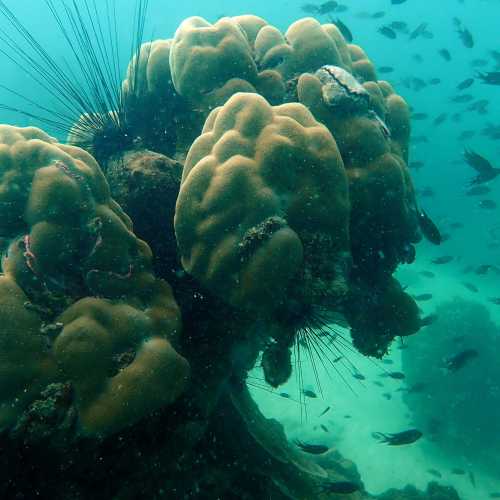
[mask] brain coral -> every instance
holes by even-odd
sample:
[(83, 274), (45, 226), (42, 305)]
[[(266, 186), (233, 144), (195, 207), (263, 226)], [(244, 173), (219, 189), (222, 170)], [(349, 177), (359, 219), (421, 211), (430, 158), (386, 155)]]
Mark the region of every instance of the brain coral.
[(295, 293), (310, 300), (325, 300), (341, 291), (349, 255), (348, 221), (349, 204), (345, 171), (334, 140), (326, 128), (317, 122), (304, 106), (294, 103), (273, 107), (262, 97), (256, 94), (240, 93), (235, 95), (222, 107), (215, 109), (208, 118), (201, 136), (193, 143), (186, 160), (175, 216), (175, 230), (184, 268), (233, 306), (269, 312), (276, 309), (293, 287)]
[(103, 433), (113, 431), (170, 402), (183, 390), (189, 370), (187, 363), (171, 346), (180, 332), (180, 315), (168, 285), (154, 278), (151, 272), (151, 253), (148, 246), (134, 235), (130, 220), (110, 197), (107, 183), (95, 160), (81, 149), (60, 144), (38, 129), (0, 126), (0, 237), (7, 243), (2, 265), (0, 322), (9, 324), (9, 328), (2, 328), (0, 346), (2, 363), (1, 382), (2, 426), (9, 426), (41, 385), (51, 380), (71, 380), (74, 384), (81, 423), (85, 431)]

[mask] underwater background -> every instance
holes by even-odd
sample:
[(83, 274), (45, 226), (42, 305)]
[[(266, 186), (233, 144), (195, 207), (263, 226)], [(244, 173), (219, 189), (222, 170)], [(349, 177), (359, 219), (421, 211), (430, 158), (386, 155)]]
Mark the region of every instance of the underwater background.
[[(477, 73), (500, 72), (500, 47), (498, 33), (500, 0), (409, 0), (399, 3), (388, 0), (343, 0), (323, 15), (295, 0), (174, 1), (151, 0), (144, 32), (144, 40), (172, 37), (180, 23), (189, 16), (201, 16), (213, 23), (221, 17), (254, 13), (284, 32), (293, 21), (310, 15), (323, 22), (338, 18), (351, 30), (354, 42), (364, 48), (382, 78), (387, 79), (411, 107), (412, 116), (409, 164), (419, 203), (438, 225), (444, 240), (438, 247), (422, 239), (417, 245), (416, 261), (400, 265), (395, 275), (407, 293), (415, 297), (423, 317), (433, 318), (417, 335), (395, 340), (381, 361), (359, 355), (347, 339), (337, 349), (344, 362), (327, 368), (313, 356), (299, 360), (289, 381), (275, 390), (265, 384), (260, 366), (253, 369), (247, 383), (263, 414), (282, 423), (289, 439), (336, 448), (344, 458), (355, 463), (367, 491), (374, 494), (411, 484), (424, 491), (430, 480), (454, 487), (462, 500), (500, 499), (500, 177), (481, 185), (490, 188), (476, 194), (468, 194), (475, 171), (464, 160), (464, 149), (473, 150), (500, 169), (500, 86), (483, 84)], [(64, 60), (68, 50), (43, 0), (4, 1), (55, 60)], [(6, 89), (30, 97), (50, 109), (54, 100), (11, 60), (12, 53), (0, 43), (0, 104), (26, 110), (26, 102)], [(129, 27), (135, 4), (132, 0), (119, 0), (118, 38), (125, 41), (119, 48), (123, 72), (130, 57)], [(388, 446), (373, 437), (373, 433), (394, 433), (415, 427), (423, 431), (423, 438), (408, 446)], [(43, 123), (8, 109), (0, 109), (0, 123), (22, 126), (34, 125), (51, 132)], [(455, 371), (445, 368), (448, 359), (467, 350), (474, 350), (475, 356)], [(456, 18), (472, 33), (474, 44), (468, 48), (458, 35)], [(389, 38), (379, 31), (395, 22), (401, 23)], [(425, 35), (410, 39), (411, 31), (426, 22)], [(456, 87), (470, 77), (475, 80), (463, 91)], [(348, 329), (334, 325), (344, 340), (349, 338)], [(5, 20), (0, 17), (0, 27), (3, 32)], [(300, 365), (301, 379), (295, 375)]]

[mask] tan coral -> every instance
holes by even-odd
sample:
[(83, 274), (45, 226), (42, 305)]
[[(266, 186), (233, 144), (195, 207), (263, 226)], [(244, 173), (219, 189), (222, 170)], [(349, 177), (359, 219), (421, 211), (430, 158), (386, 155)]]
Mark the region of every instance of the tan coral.
[(348, 47), (349, 52), (352, 62), (352, 72), (354, 76), (363, 82), (370, 81), (377, 81), (376, 71), (373, 64), (369, 59), (365, 52), (360, 46), (353, 44), (349, 44)]
[(84, 432), (92, 434), (109, 434), (135, 422), (144, 416), (175, 401), (185, 388), (189, 373), (189, 364), (173, 348), (171, 342), (176, 340), (181, 328), (180, 315), (169, 286), (157, 281), (150, 284), (146, 300), (112, 301), (96, 298), (82, 299), (66, 310), (57, 320), (64, 326), (54, 343), (54, 354), (61, 368), (73, 383), (76, 393), (80, 419)]
[[(277, 307), (287, 292), (287, 286), (300, 274), (301, 290), (310, 290), (306, 282), (313, 282), (321, 274), (314, 266), (327, 251), (328, 257), (322, 264), (328, 267), (322, 269), (325, 281), (340, 279), (339, 262), (344, 262), (348, 246), (347, 226), (349, 206), (344, 169), (334, 141), (327, 129), (318, 123), (304, 106), (295, 103), (272, 107), (261, 96), (254, 94), (236, 94), (224, 106), (213, 111), (207, 119), (202, 135), (195, 141), (188, 155), (176, 208), (175, 229), (184, 268), (229, 303), (238, 307), (269, 311)], [(323, 247), (319, 235), (324, 236)]]
[(257, 80), (257, 68), (253, 59), (251, 47), (246, 35), (236, 22), (228, 18), (223, 18), (212, 24), (200, 17), (191, 17), (182, 22), (175, 34), (170, 52), (170, 65), (173, 83), (176, 91), (194, 105), (208, 109), (222, 103), (231, 94), (240, 90), (245, 91), (251, 91)]
[[(180, 330), (179, 312), (168, 285), (154, 278), (151, 269), (151, 252), (147, 244), (133, 234), (131, 221), (111, 198), (106, 180), (94, 159), (81, 149), (60, 144), (38, 129), (2, 126), (0, 134), (0, 237), (9, 244), (2, 265), (0, 301), (2, 318), (11, 324), (2, 334), (0, 353), (5, 369), (0, 380), (0, 399), (5, 425), (11, 424), (44, 384), (56, 380), (71, 380), (74, 384), (82, 423), (88, 432), (111, 432), (134, 422), (148, 412), (172, 401), (183, 389), (188, 371), (187, 363), (171, 346)], [(112, 356), (127, 348), (134, 360), (109, 381), (99, 371), (93, 371), (93, 363), (100, 361), (109, 368), (113, 362)], [(130, 391), (116, 391), (118, 382)], [(98, 391), (95, 385), (99, 373), (102, 379)], [(160, 374), (170, 376), (159, 381)], [(21, 360), (24, 355), (27, 363), (23, 366)]]

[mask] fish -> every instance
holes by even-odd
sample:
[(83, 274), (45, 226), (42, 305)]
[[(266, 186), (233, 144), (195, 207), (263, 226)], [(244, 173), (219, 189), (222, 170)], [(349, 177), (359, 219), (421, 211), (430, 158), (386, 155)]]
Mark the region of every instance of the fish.
[(474, 78), (468, 78), (459, 83), (456, 88), (461, 91), (466, 89), (470, 87), (474, 82)]
[(434, 273), (430, 271), (422, 270), (424, 271), (420, 271), (419, 274), (425, 277), (430, 278), (434, 278), (436, 276), (435, 273)]
[(330, 411), (331, 407), (329, 405), (326, 409), (325, 407), (325, 411), (324, 409), (323, 412), (318, 416), (320, 417), (324, 415), (329, 411)]
[(378, 68), (378, 72), (382, 74), (386, 74), (391, 73), (394, 71), (394, 68), (390, 66), (382, 66)]
[(450, 52), (446, 49), (440, 49), (438, 52), (442, 57), (445, 61), (449, 62), (452, 58)]
[(319, 7), (316, 5), (311, 3), (308, 3), (301, 5), (301, 7), (300, 7), (303, 12), (311, 14), (317, 14), (319, 11)]
[(430, 293), (423, 293), (425, 294), (414, 295), (413, 298), (417, 301), (427, 301), (431, 299), (432, 299), (433, 295)]
[(396, 33), (393, 29), (388, 26), (381, 26), (377, 31), (384, 36), (390, 39), (395, 39), (397, 38), (397, 34)]
[(413, 161), (409, 163), (408, 166), (411, 169), (418, 170), (422, 168), (425, 165), (424, 162), (420, 161)]
[(424, 382), (420, 382), (414, 384), (407, 389), (407, 392), (410, 393), (414, 394), (415, 393), (420, 393), (424, 391), (427, 387), (427, 384), (423, 383)]
[(411, 139), (411, 143), (416, 144), (427, 143), (429, 142), (427, 137), (422, 135), (418, 136), (416, 136), (412, 138)]
[(459, 229), (464, 227), (463, 223), (459, 222), (455, 222), (451, 224), (450, 223), (450, 227), (454, 229)]
[(402, 432), (385, 434), (380, 432), (376, 432), (372, 433), (372, 437), (376, 438), (381, 443), (386, 443), (390, 446), (397, 446), (411, 444), (417, 441), (423, 436), (422, 432), (416, 429), (410, 429)]
[(419, 113), (415, 113), (411, 115), (411, 118), (414, 120), (424, 120), (428, 118), (428, 114), (426, 113), (421, 112)]
[(468, 290), (472, 292), (476, 293), (480, 290), (473, 284), (468, 282), (464, 282), (463, 284)]
[(480, 208), (486, 209), (489, 210), (496, 209), (497, 207), (497, 205), (495, 201), (488, 199), (483, 199), (485, 200), (480, 200), (478, 204)]
[(473, 187), (466, 191), (465, 195), (468, 196), (482, 196), (490, 193), (491, 189), (487, 186), (482, 185), (478, 185)]
[(427, 472), (435, 477), (440, 478), (442, 478), (442, 475), (438, 470), (434, 469), (427, 469)]
[(380, 376), (384, 377), (388, 377), (398, 380), (406, 379), (404, 373), (395, 371), (397, 372), (387, 372), (380, 375)]
[(320, 427), (324, 432), (328, 433), (329, 431), (327, 427), (323, 424), (321, 424)]
[(315, 392), (311, 390), (303, 389), (302, 392), (304, 395), (305, 396), (311, 398), (317, 398), (317, 396)]
[(330, 13), (336, 10), (338, 6), (338, 3), (334, 0), (329, 0), (319, 5), (318, 10), (318, 14), (323, 15)]
[(475, 489), (476, 487), (476, 481), (475, 476), (473, 471), (469, 471), (469, 479), (471, 483), (471, 484)]
[(406, 2), (408, 0), (391, 0), (391, 4), (396, 5), (402, 4)]
[(451, 468), (451, 473), (457, 475), (465, 475), (466, 471), (462, 469), (458, 468), (453, 468), (452, 470)]
[(449, 99), (454, 103), (466, 103), (471, 101), (475, 98), (470, 94), (461, 94)]
[(441, 83), (441, 79), (439, 78), (432, 78), (429, 80), (429, 84), (432, 85), (437, 85)]
[(366, 378), (365, 376), (360, 373), (354, 373), (352, 374), (355, 379), (361, 380), (365, 380)]
[(388, 26), (397, 31), (406, 32), (408, 31), (408, 25), (406, 22), (402, 21), (394, 21), (389, 24), (390, 25)]
[(459, 142), (460, 141), (464, 141), (469, 139), (473, 137), (476, 133), (476, 131), (470, 130), (466, 130), (462, 132), (461, 133), (458, 137)]
[(471, 66), (474, 67), (484, 67), (488, 65), (489, 63), (486, 59), (480, 58), (474, 58), (470, 63)]
[(474, 272), (478, 275), (486, 275), (490, 270), (494, 270), (498, 275), (500, 271), (496, 266), (495, 266), (488, 264), (484, 264), (477, 267)]
[(379, 381), (373, 381), (373, 384), (379, 387), (384, 387), (384, 384)]
[(387, 393), (383, 393), (382, 395), (385, 399), (390, 400), (392, 399), (392, 395), (390, 393), (386, 392)]
[(446, 264), (450, 262), (454, 259), (454, 257), (449, 255), (445, 255), (447, 256), (442, 256), (435, 259), (431, 260), (431, 263), (438, 265), (441, 265)]
[(320, 444), (311, 444), (303, 442), (297, 439), (293, 443), (298, 447), (304, 452), (311, 454), (318, 455), (326, 453), (330, 448), (328, 446)]
[(321, 493), (346, 494), (351, 494), (356, 492), (360, 490), (360, 485), (354, 482), (350, 481), (325, 481), (319, 488)]
[(286, 398), (288, 399), (292, 397), (287, 393), (285, 392), (281, 392), (283, 393), (279, 393), (279, 397), (280, 395), (282, 398)]
[(467, 349), (462, 351), (455, 355), (449, 358), (445, 362), (446, 368), (451, 372), (455, 373), (464, 367), (470, 360), (475, 358), (479, 356), (479, 352), (474, 349)]
[(335, 19), (335, 20), (331, 19), (331, 21), (335, 24), (342, 34), (346, 40), (347, 42), (352, 43), (353, 39), (353, 36), (351, 31), (347, 26), (346, 24), (342, 22), (339, 18)]
[(442, 237), (440, 231), (436, 225), (422, 208), (418, 212), (418, 221), (420, 229), (425, 238), (430, 242), (436, 245), (440, 245), (442, 241)]
[(489, 494), (489, 498), (500, 498), (500, 492), (492, 492)]
[(434, 126), (438, 126), (445, 122), (448, 116), (448, 113), (444, 112), (446, 113), (442, 113), (435, 118), (433, 122)]
[(372, 19), (380, 19), (384, 17), (385, 17), (386, 13), (383, 11), (378, 11), (374, 13), (371, 16)]
[(474, 41), (473, 37), (471, 33), (463, 24), (458, 18), (454, 18), (454, 23), (458, 34), (463, 44), (467, 48), (474, 48)]
[(500, 305), (500, 297), (492, 297), (488, 299), (490, 302), (496, 305)]
[(382, 359), (382, 361), (381, 361), (383, 364), (390, 365), (394, 364), (394, 361), (391, 359)]
[(417, 28), (410, 33), (409, 38), (411, 40), (413, 40), (420, 36), (426, 31), (428, 24), (424, 22), (417, 26)]

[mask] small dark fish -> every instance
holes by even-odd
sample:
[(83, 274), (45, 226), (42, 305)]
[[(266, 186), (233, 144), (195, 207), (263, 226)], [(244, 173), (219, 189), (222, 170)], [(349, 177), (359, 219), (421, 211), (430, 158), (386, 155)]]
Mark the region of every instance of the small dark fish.
[(314, 454), (317, 455), (326, 453), (329, 449), (329, 447), (325, 445), (317, 444), (311, 444), (303, 442), (297, 439), (294, 442), (296, 446), (300, 448), (303, 451), (310, 454)]
[(402, 4), (406, 2), (406, 0), (391, 0), (391, 4), (396, 5)]
[(441, 79), (439, 78), (432, 78), (429, 80), (429, 84), (432, 85), (437, 85), (441, 83)]
[(329, 1), (323, 3), (319, 5), (318, 10), (318, 14), (323, 15), (327, 14), (331, 12), (335, 11), (338, 6), (337, 2), (333, 0), (329, 0)]
[(474, 67), (478, 68), (481, 67), (486, 67), (489, 63), (489, 61), (483, 58), (474, 58), (470, 63), (471, 66)]
[(421, 23), (409, 36), (410, 41), (411, 40), (415, 39), (420, 36), (426, 31), (428, 24), (424, 22), (425, 23)]
[(454, 468), (450, 471), (454, 474), (457, 475), (465, 475), (466, 473), (466, 471), (462, 469), (458, 468)]
[(465, 193), (468, 196), (480, 196), (485, 195), (491, 192), (491, 189), (487, 186), (482, 185), (478, 185), (471, 188)]
[(494, 266), (489, 264), (484, 264), (477, 267), (474, 272), (478, 275), (486, 275), (489, 271), (493, 269), (494, 270), (498, 273), (499, 270)]
[(355, 379), (361, 380), (365, 380), (366, 378), (365, 376), (360, 373), (354, 373), (352, 374)]
[(442, 256), (435, 259), (431, 260), (431, 263), (438, 265), (441, 265), (446, 264), (450, 262), (455, 258), (452, 256), (446, 255), (448, 256)]
[(466, 130), (462, 132), (461, 133), (458, 137), (458, 140), (461, 141), (467, 140), (473, 138), (476, 133), (476, 131), (470, 130)]
[(450, 52), (446, 49), (441, 49), (437, 52), (443, 57), (444, 60), (448, 62), (452, 60)]
[(387, 376), (393, 379), (400, 380), (405, 379), (405, 377), (404, 373), (395, 371), (397, 372), (391, 372), (387, 373)]
[(383, 11), (378, 11), (374, 13), (371, 16), (372, 19), (380, 19), (384, 17), (385, 17), (386, 13)]
[(320, 417), (326, 414), (331, 408), (329, 405), (319, 416)]
[(378, 29), (378, 31), (379, 33), (386, 37), (390, 39), (396, 39), (397, 35), (395, 31), (391, 28), (387, 26), (383, 26)]
[(474, 46), (474, 41), (473, 37), (471, 33), (462, 23), (458, 18), (454, 18), (454, 23), (457, 29), (457, 32), (463, 44), (466, 48), (473, 48)]
[(434, 126), (438, 126), (445, 122), (448, 117), (448, 113), (444, 112), (446, 113), (442, 113), (435, 118), (433, 122)]
[(432, 299), (433, 295), (430, 293), (425, 293), (423, 294), (415, 295), (413, 296), (416, 301), (427, 301), (431, 299)]
[(382, 443), (386, 443), (391, 446), (395, 446), (411, 444), (415, 442), (420, 439), (424, 435), (419, 430), (415, 429), (412, 429), (398, 433), (390, 434), (386, 434), (379, 432), (375, 432), (371, 435)]
[(424, 120), (428, 118), (428, 114), (426, 113), (415, 113), (411, 115), (411, 118), (414, 120)]
[(382, 74), (386, 74), (391, 73), (394, 71), (394, 68), (390, 66), (383, 66), (378, 68), (378, 72)]
[(390, 400), (392, 399), (392, 395), (391, 394), (386, 392), (387, 393), (383, 393), (382, 395), (385, 399)]
[(394, 361), (391, 359), (382, 359), (382, 361), (381, 361), (383, 364), (390, 365), (394, 364)]
[(408, 25), (406, 22), (402, 21), (394, 21), (389, 24), (389, 25), (391, 28), (397, 31), (406, 32), (408, 31)]
[(320, 486), (321, 493), (346, 494), (351, 494), (356, 492), (360, 490), (360, 486), (354, 482), (348, 481), (337, 481), (333, 482), (327, 481)]
[(494, 304), (496, 305), (500, 305), (500, 297), (492, 297), (488, 299), (490, 300), (489, 301)]
[(323, 424), (321, 424), (320, 427), (324, 432), (328, 433), (329, 431), (327, 427)]
[(500, 498), (500, 492), (493, 492), (489, 494), (489, 497), (492, 498)]
[(338, 18), (334, 20), (332, 20), (334, 24), (335, 24), (342, 34), (347, 41), (347, 42), (352, 43), (353, 39), (353, 37), (352, 33), (345, 23), (344, 23)]
[(473, 284), (468, 282), (464, 282), (463, 285), (470, 291), (475, 293), (479, 292), (479, 289)]
[(451, 372), (455, 373), (466, 365), (469, 360), (476, 358), (479, 354), (478, 350), (472, 349), (467, 349), (447, 359), (445, 363), (447, 369)]
[(425, 271), (420, 271), (419, 274), (425, 277), (429, 278), (433, 278), (435, 277), (435, 273), (432, 273), (434, 272), (423, 270)]
[[(422, 135), (420, 136), (416, 136), (412, 138), (411, 137), (411, 142), (414, 144), (428, 143), (429, 142), (427, 137)], [(414, 119), (414, 116), (413, 117)]]
[(442, 475), (438, 470), (434, 469), (427, 469), (427, 472), (435, 477), (440, 478), (442, 478)]
[(415, 170), (419, 170), (425, 165), (424, 162), (420, 161), (413, 161), (408, 164), (408, 166), (409, 168)]
[(438, 246), (442, 241), (441, 233), (438, 228), (422, 208), (418, 213), (418, 221), (420, 229), (425, 238), (430, 242)]
[(427, 384), (420, 382), (418, 383), (416, 383), (408, 388), (407, 391), (409, 393), (415, 394), (416, 393), (420, 393), (424, 391), (427, 387)]
[(474, 471), (469, 471), (469, 479), (471, 483), (471, 484), (475, 489), (476, 487), (476, 481), (475, 476), (473, 472)]
[(475, 98), (470, 94), (461, 94), (449, 99), (454, 103), (466, 103), (471, 101)]
[(487, 199), (483, 200), (480, 200), (478, 204), (480, 208), (486, 209), (488, 210), (492, 210), (497, 208), (497, 205), (495, 201)]
[(288, 399), (292, 397), (287, 393), (285, 392), (281, 392), (283, 393), (279, 393), (279, 397), (280, 396), (284, 398), (287, 398)]
[(319, 9), (317, 5), (311, 3), (308, 3), (301, 5), (301, 10), (306, 13), (313, 14), (317, 14), (319, 11)]
[(464, 227), (464, 224), (460, 222), (455, 222), (449, 225), (453, 229), (459, 229)]
[(412, 55), (413, 60), (418, 63), (422, 63), (423, 61), (424, 60), (422, 55), (417, 53)]
[(339, 4), (335, 10), (338, 13), (342, 13), (348, 11), (348, 6), (346, 5)]
[(428, 316), (424, 316), (424, 317), (420, 319), (420, 326), (422, 327), (432, 325), (437, 319), (437, 314), (429, 314)]
[(304, 389), (302, 392), (306, 397), (313, 398), (317, 398), (317, 397), (316, 393), (311, 390)]
[(373, 381), (373, 384), (379, 387), (384, 387), (384, 384), (379, 381)]
[(457, 86), (457, 90), (459, 90), (461, 91), (466, 89), (470, 87), (474, 82), (474, 78), (467, 78), (469, 79), (464, 80), (460, 83)]

